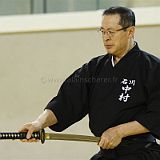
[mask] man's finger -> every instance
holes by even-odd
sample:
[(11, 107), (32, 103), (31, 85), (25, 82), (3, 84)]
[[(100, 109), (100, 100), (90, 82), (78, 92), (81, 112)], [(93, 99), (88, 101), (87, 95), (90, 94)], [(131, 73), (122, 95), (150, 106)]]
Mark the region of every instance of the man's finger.
[(104, 142), (102, 139), (101, 139), (98, 144), (101, 148)]
[(105, 149), (105, 139), (102, 138), (99, 143), (99, 146), (104, 149)]
[(19, 140), (22, 142), (39, 142), (39, 140), (34, 138), (32, 139), (27, 139), (29, 140), (25, 139)]
[(113, 145), (112, 147), (113, 144), (111, 142), (107, 144), (106, 145), (106, 149), (112, 149)]
[(29, 139), (30, 139), (33, 132), (32, 130), (28, 130), (26, 138)]
[(27, 128), (23, 127), (19, 129), (18, 132), (27, 132)]
[(29, 129), (30, 125), (28, 124), (24, 124), (19, 130), (19, 132), (27, 132)]
[(23, 140), (19, 140), (22, 142), (27, 142), (27, 139), (21, 139)]

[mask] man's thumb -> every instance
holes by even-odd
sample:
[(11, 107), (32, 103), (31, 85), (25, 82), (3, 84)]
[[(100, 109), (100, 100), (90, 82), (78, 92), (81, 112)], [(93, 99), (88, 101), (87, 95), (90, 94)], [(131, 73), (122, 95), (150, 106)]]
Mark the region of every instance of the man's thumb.
[(28, 130), (26, 138), (29, 139), (30, 139), (33, 132), (32, 130)]

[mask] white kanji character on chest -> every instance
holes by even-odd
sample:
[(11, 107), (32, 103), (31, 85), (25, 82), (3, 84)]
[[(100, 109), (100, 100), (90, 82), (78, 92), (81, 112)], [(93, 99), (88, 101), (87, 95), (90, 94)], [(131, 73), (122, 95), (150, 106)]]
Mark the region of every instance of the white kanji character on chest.
[(135, 86), (135, 80), (129, 80), (129, 84)]
[(130, 97), (129, 94), (126, 94), (126, 96), (123, 92), (119, 97), (120, 102), (121, 101), (124, 100), (122, 101), (127, 102), (128, 98)]
[(122, 85), (122, 90), (126, 91), (125, 92), (125, 95), (129, 90), (133, 89), (127, 85), (124, 87)]
[(124, 84), (128, 84), (128, 79), (123, 78), (123, 81), (120, 83)]

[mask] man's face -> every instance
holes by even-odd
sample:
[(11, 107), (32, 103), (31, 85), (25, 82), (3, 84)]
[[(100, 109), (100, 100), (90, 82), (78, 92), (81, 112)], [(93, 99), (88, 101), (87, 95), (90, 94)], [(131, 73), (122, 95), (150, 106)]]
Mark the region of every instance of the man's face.
[[(134, 35), (134, 31), (131, 29), (134, 29), (130, 27), (125, 30), (119, 30), (123, 28), (120, 24), (119, 26), (120, 17), (117, 13), (116, 15), (104, 15), (102, 20), (102, 24), (101, 28), (103, 41), (107, 52), (115, 56), (120, 56), (124, 54), (128, 48), (129, 46), (129, 44)], [(127, 27), (129, 26), (124, 26)], [(117, 31), (118, 29), (119, 31)]]

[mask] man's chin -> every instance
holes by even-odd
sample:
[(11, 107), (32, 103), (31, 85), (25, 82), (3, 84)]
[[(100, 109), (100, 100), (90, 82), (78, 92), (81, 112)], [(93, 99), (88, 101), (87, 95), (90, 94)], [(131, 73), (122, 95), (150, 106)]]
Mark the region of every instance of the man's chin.
[(112, 54), (113, 56), (114, 53), (112, 49), (107, 49), (106, 47), (106, 51), (108, 54)]
[(113, 55), (114, 53), (110, 50), (106, 49), (106, 52), (109, 54)]

